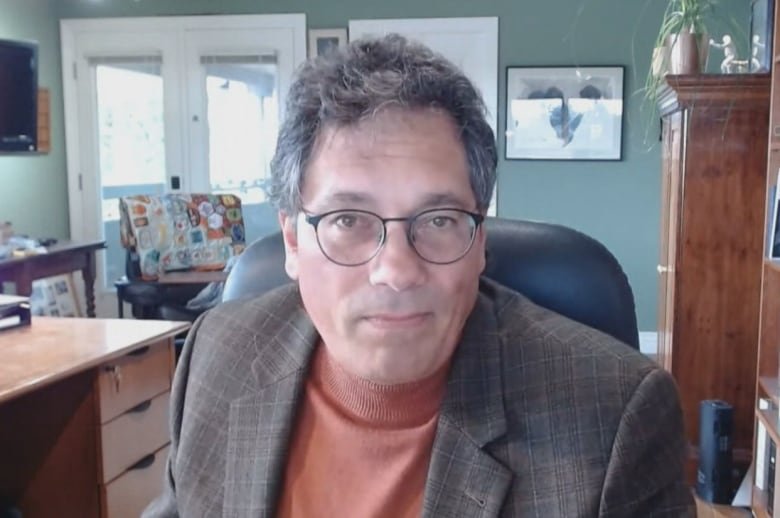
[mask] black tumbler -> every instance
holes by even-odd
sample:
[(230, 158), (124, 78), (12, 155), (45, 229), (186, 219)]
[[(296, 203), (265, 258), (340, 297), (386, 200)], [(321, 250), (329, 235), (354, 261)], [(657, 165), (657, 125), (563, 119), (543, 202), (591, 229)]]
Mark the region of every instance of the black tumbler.
[(697, 494), (702, 500), (717, 504), (729, 504), (733, 495), (732, 480), (732, 443), (733, 421), (733, 407), (726, 402), (717, 400), (705, 400), (700, 402), (700, 430), (699, 461), (697, 477)]

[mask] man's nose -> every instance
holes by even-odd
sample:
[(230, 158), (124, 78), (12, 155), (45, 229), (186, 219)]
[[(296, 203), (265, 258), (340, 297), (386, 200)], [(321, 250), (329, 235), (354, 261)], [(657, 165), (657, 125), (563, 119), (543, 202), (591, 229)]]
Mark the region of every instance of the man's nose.
[(427, 271), (424, 262), (409, 243), (404, 222), (392, 222), (386, 225), (385, 241), (382, 248), (369, 264), (370, 268), (369, 279), (372, 285), (385, 285), (398, 292), (410, 289), (423, 284), (427, 277)]

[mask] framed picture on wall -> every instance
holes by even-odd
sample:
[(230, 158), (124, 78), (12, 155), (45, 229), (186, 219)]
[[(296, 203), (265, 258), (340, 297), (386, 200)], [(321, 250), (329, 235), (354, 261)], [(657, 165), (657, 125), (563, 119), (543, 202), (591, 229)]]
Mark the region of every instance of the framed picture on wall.
[(308, 57), (311, 58), (325, 54), (333, 49), (341, 47), (347, 44), (347, 38), (348, 34), (346, 28), (335, 28), (333, 29), (309, 29), (308, 34), (309, 44)]
[(774, 10), (774, 0), (751, 0), (750, 37), (750, 41), (751, 55), (749, 68), (750, 72), (759, 73), (770, 72), (772, 65), (773, 28)]
[(574, 67), (507, 67), (505, 153), (506, 159), (543, 160), (622, 160), (623, 91), (624, 66), (578, 66)]

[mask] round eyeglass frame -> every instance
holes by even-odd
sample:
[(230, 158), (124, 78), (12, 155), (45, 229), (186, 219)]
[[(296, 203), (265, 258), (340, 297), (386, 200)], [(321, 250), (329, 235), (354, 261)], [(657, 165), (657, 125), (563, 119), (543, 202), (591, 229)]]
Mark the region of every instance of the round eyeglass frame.
[[(406, 232), (407, 242), (418, 257), (429, 263), (439, 265), (446, 265), (454, 263), (466, 256), (473, 246), (478, 229), (485, 219), (484, 215), (462, 209), (449, 207), (428, 209), (408, 217), (383, 218), (379, 215), (370, 211), (358, 209), (339, 209), (317, 214), (310, 214), (303, 211), (305, 221), (313, 226), (318, 245), (324, 256), (333, 263), (347, 267), (356, 267), (367, 263), (374, 259), (385, 245), (387, 236), (387, 223), (396, 221), (406, 223)], [(382, 232), (375, 250), (366, 260), (355, 263), (346, 263), (334, 260), (325, 250), (320, 240), (318, 229), (319, 223), (326, 217), (338, 213), (359, 213), (374, 216), (382, 223)], [(470, 216), (474, 224), (470, 242), (461, 255), (452, 260), (442, 262), (430, 260), (422, 255), (417, 249), (412, 238), (412, 227), (415, 220), (420, 217), (430, 213), (440, 211), (454, 211)]]

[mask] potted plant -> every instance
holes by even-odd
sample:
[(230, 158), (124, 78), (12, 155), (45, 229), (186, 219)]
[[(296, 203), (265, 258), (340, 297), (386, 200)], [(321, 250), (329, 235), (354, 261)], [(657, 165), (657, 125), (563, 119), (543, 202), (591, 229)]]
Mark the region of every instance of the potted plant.
[(711, 20), (717, 0), (668, 0), (656, 40), (651, 62), (644, 88), (644, 100), (648, 108), (654, 112), (658, 91), (663, 83), (665, 74), (683, 74), (700, 73), (704, 69), (709, 48), (709, 39), (707, 33), (707, 22)]
[[(706, 25), (706, 20), (713, 10), (716, 0), (669, 0), (664, 14), (655, 45), (653, 69), (650, 73), (656, 72), (662, 77), (665, 71), (675, 74), (698, 73), (702, 71), (705, 65), (709, 46)], [(663, 63), (658, 63), (659, 58)]]

